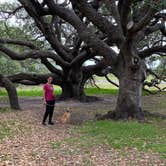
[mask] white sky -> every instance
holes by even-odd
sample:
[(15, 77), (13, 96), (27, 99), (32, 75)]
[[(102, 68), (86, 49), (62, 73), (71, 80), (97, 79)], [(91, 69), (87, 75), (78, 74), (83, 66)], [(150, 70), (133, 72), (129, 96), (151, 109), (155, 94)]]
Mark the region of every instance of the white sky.
[(0, 0), (0, 3), (9, 2), (16, 2), (18, 0)]

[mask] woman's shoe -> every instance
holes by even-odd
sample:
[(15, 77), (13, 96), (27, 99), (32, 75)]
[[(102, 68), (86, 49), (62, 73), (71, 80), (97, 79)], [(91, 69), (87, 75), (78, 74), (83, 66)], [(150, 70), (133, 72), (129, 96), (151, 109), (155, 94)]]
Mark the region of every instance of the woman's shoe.
[(54, 123), (52, 122), (47, 123), (50, 125), (54, 125)]

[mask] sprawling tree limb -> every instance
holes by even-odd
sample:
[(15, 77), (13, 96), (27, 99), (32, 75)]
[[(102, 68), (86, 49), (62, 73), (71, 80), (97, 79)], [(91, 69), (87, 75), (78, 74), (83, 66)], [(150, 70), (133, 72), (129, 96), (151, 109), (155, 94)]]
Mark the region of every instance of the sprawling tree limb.
[(121, 31), (117, 31), (117, 27), (114, 25), (104, 17), (98, 13), (84, 0), (71, 0), (74, 1), (77, 6), (79, 9), (83, 14), (84, 15), (95, 25), (102, 31), (110, 36), (112, 40), (116, 41), (120, 41), (120, 43), (123, 39), (123, 35)]
[(113, 1), (108, 0), (104, 0), (104, 2), (106, 6), (106, 7), (109, 11), (116, 21), (116, 22), (118, 25), (119, 30), (121, 33), (122, 34), (123, 34), (122, 25), (120, 15), (118, 11), (118, 6), (116, 4), (116, 0), (111, 0)]
[(44, 10), (41, 9), (43, 9), (37, 1), (33, 0), (29, 1), (25, 0), (19, 0), (19, 1), (24, 7), (28, 13), (35, 21), (38, 27), (44, 35), (47, 40), (56, 51), (58, 55), (62, 56), (65, 60), (70, 60), (70, 58), (65, 50), (63, 45), (59, 42), (55, 33), (55, 32), (47, 21), (42, 17), (40, 12)]
[(2, 9), (0, 10), (0, 14), (1, 12), (4, 13), (8, 14), (8, 17), (15, 14), (20, 10), (23, 9), (23, 6), (18, 6), (17, 8), (12, 11), (6, 11)]
[(81, 48), (82, 41), (78, 36), (77, 38), (74, 42), (74, 47), (73, 45), (72, 53), (74, 57), (78, 55), (77, 54), (79, 53), (80, 46)]
[[(144, 90), (151, 94), (158, 94), (160, 92), (164, 92), (166, 88), (166, 87), (161, 88), (157, 85), (159, 84), (155, 84), (152, 82), (145, 82), (144, 85), (143, 90)], [(149, 90), (150, 89), (145, 88), (145, 86), (151, 87), (155, 88), (154, 87), (158, 90), (153, 91)]]
[(94, 57), (95, 55), (96, 57), (96, 54), (91, 52), (92, 51), (88, 51), (86, 50), (80, 53), (72, 60), (71, 65), (72, 66), (77, 65), (81, 65), (87, 60)]
[(52, 59), (60, 65), (69, 66), (69, 64), (62, 59), (62, 58), (58, 56), (54, 53), (50, 51), (44, 51), (34, 50), (26, 52), (19, 54), (15, 52), (1, 44), (0, 45), (0, 51), (4, 53), (10, 57), (11, 59), (16, 60), (24, 60), (30, 58), (34, 59), (41, 58), (50, 58)]
[(104, 57), (112, 59), (110, 63), (114, 64), (116, 62), (117, 58), (117, 56), (115, 52), (107, 45), (96, 36), (93, 32), (89, 30), (86, 26), (74, 12), (69, 9), (65, 8), (62, 7), (56, 4), (51, 0), (45, 0), (47, 4), (51, 11), (49, 11), (53, 14), (55, 14), (62, 18), (68, 22), (75, 27), (78, 32), (78, 34), (82, 40), (86, 42), (89, 46), (90, 47), (92, 47), (100, 56), (104, 56)]
[(145, 31), (145, 35), (147, 36), (152, 33), (155, 32), (157, 32), (159, 29), (161, 33), (165, 36), (166, 36), (166, 33), (165, 22), (161, 22), (163, 23), (158, 23), (152, 26), (146, 28)]
[(105, 59), (103, 59), (100, 61), (95, 65), (91, 65), (84, 67), (83, 68), (83, 72), (88, 73), (88, 75), (90, 75), (97, 74), (101, 72), (101, 70), (105, 69), (107, 66)]
[[(146, 49), (140, 52), (139, 51), (139, 55), (141, 58), (145, 58), (151, 56), (151, 55), (161, 53), (166, 53), (166, 45), (164, 46), (155, 46), (151, 48)], [(161, 54), (159, 55), (162, 56), (166, 56), (166, 54), (161, 55)]]
[(115, 86), (119, 88), (119, 85), (116, 83), (110, 80), (108, 76), (106, 75), (105, 77), (107, 81), (114, 85)]
[(129, 0), (119, 0), (118, 4), (118, 8), (121, 21), (122, 27), (124, 34), (126, 34), (126, 29), (128, 21), (130, 21), (129, 14), (131, 11), (130, 7), (131, 3), (131, 1)]
[(63, 74), (63, 72), (62, 71), (58, 69), (50, 63), (47, 59), (48, 58), (41, 58), (41, 62), (45, 65), (50, 72), (55, 73), (60, 76), (64, 75)]
[(164, 80), (162, 81), (166, 82), (166, 78), (165, 78), (162, 76), (160, 76), (150, 69), (147, 69), (147, 72), (152, 75), (154, 76), (159, 80)]
[(28, 47), (32, 49), (38, 50), (39, 48), (31, 42), (21, 40), (9, 39), (0, 38), (0, 43), (5, 44), (12, 44), (17, 45), (24, 46)]
[(61, 78), (57, 75), (51, 73), (49, 74), (40, 74), (24, 73), (18, 73), (18, 74), (7, 76), (8, 79), (14, 83), (24, 83), (28, 84), (29, 83), (31, 85), (36, 84), (34, 85), (38, 85), (44, 83), (48, 82), (47, 81), (47, 78), (50, 76), (54, 77), (53, 78), (53, 83), (59, 85), (63, 82), (62, 81)]
[(166, 36), (166, 33), (165, 22), (157, 22), (157, 23), (151, 26), (148, 26), (143, 29), (139, 32), (138, 33), (135, 37), (135, 42), (136, 42), (139, 43), (137, 42), (144, 40), (142, 39), (146, 39), (144, 38), (146, 37), (152, 34), (152, 33), (159, 32), (160, 31), (163, 36)]
[(138, 23), (134, 24), (134, 25), (131, 30), (133, 32), (137, 32), (144, 28), (145, 26), (149, 24), (150, 20), (152, 19), (156, 12), (156, 10), (151, 7), (150, 7), (146, 14)]
[[(157, 94), (159, 92), (165, 91), (166, 87), (166, 86), (161, 88), (160, 85), (161, 82), (163, 82), (161, 81), (166, 82), (166, 78), (164, 76), (160, 75), (159, 75), (150, 69), (147, 69), (147, 73), (148, 73), (154, 77), (155, 78), (150, 80), (152, 81), (146, 81), (143, 83), (144, 87), (143, 87), (145, 91), (146, 91), (151, 94)], [(158, 90), (154, 92), (153, 92), (145, 88), (146, 86), (150, 87), (154, 87)]]

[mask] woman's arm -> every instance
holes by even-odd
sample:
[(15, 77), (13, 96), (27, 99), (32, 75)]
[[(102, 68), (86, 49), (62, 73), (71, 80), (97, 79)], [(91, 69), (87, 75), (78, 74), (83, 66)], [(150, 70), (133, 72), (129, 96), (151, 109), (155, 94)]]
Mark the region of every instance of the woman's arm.
[(46, 88), (44, 84), (43, 89), (43, 103), (46, 104)]
[(55, 90), (53, 85), (53, 93), (54, 99), (56, 96)]

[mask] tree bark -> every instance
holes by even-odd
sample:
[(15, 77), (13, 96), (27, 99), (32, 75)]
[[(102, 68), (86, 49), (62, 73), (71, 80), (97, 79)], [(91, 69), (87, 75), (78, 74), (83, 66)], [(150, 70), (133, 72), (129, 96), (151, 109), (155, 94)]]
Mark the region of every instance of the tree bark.
[(119, 89), (119, 93), (116, 108), (116, 118), (121, 119), (126, 119), (129, 117), (137, 118), (138, 119), (142, 119), (143, 117), (143, 115), (141, 111), (142, 104), (141, 100), (142, 92), (142, 84), (138, 79), (134, 79), (130, 78), (129, 77), (127, 73), (125, 78), (125, 76), (120, 79)]
[(84, 85), (80, 85), (83, 83), (80, 82), (76, 84), (72, 84), (71, 82), (64, 82), (62, 86), (62, 90), (61, 99), (67, 99), (71, 98), (80, 100), (84, 100), (84, 98), (86, 98), (84, 91)]
[(115, 111), (116, 113), (116, 119), (127, 119), (130, 117), (142, 120), (144, 119), (144, 115), (142, 111), (142, 100), (141, 102), (142, 94), (142, 90), (143, 82), (145, 78), (145, 65), (143, 61), (139, 59), (133, 59), (137, 57), (133, 57), (129, 59), (127, 60), (129, 61), (125, 61), (125, 64), (121, 65), (121, 70), (119, 78), (119, 93)]
[(20, 108), (18, 100), (17, 92), (15, 87), (13, 83), (7, 78), (3, 76), (0, 74), (0, 83), (7, 91), (9, 98), (11, 108), (15, 110), (19, 110)]
[(82, 70), (80, 67), (75, 67), (64, 71), (63, 83), (61, 87), (62, 87), (62, 91), (61, 98), (64, 99), (72, 98), (77, 99), (83, 101), (81, 100), (85, 100), (86, 97), (84, 91), (84, 85), (87, 79), (84, 78)]

